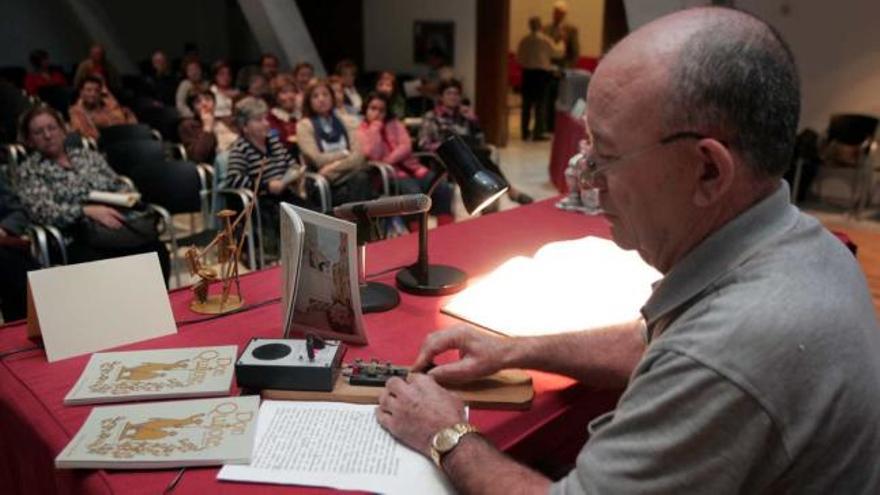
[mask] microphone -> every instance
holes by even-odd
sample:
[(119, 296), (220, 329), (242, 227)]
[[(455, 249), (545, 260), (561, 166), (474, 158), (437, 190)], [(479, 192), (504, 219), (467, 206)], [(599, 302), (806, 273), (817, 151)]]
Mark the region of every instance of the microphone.
[(430, 197), (424, 194), (410, 194), (390, 197), (386, 197), (368, 201), (347, 203), (334, 208), (333, 213), (336, 217), (347, 220), (356, 220), (363, 216), (370, 218), (375, 218), (402, 215), (408, 215), (426, 212), (430, 209), (432, 202)]

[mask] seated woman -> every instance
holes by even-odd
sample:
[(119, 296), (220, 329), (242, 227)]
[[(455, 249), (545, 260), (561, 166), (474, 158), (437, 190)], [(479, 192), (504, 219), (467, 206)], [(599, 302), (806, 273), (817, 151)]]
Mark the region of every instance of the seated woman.
[(175, 106), (183, 118), (188, 118), (193, 117), (192, 111), (187, 104), (187, 99), (190, 95), (210, 88), (208, 83), (203, 80), (203, 73), (201, 65), (198, 59), (191, 58), (183, 61), (183, 72), (185, 77), (178, 86), (175, 97)]
[(395, 74), (387, 71), (383, 71), (379, 75), (376, 81), (375, 88), (375, 92), (385, 95), (389, 102), (388, 110), (399, 118), (405, 117), (406, 107), (405, 99), (401, 94), (397, 86), (397, 79)]
[(267, 118), (271, 129), (276, 133), (283, 144), (298, 156), (298, 149), (296, 146), (296, 128), (297, 122), (301, 116), (301, 107), (299, 106), (302, 100), (296, 87), (292, 83), (288, 83), (281, 86), (275, 94), (275, 101), (276, 105), (270, 110)]
[(123, 213), (111, 206), (89, 203), (88, 196), (91, 191), (115, 192), (130, 192), (128, 185), (112, 170), (101, 154), (85, 149), (65, 149), (64, 143), (66, 134), (60, 113), (47, 106), (42, 105), (31, 108), (23, 114), (19, 130), (21, 139), (34, 151), (16, 171), (17, 191), (30, 218), (37, 223), (56, 226), (64, 233), (69, 261), (76, 263), (149, 252), (157, 252), (166, 281), (170, 273), (169, 252), (157, 238), (146, 240), (140, 246), (121, 248), (92, 245), (87, 236), (87, 222), (95, 222), (109, 229), (125, 228)]
[[(358, 136), (364, 153), (368, 159), (389, 163), (395, 168), (400, 194), (426, 193), (437, 173), (423, 165), (413, 156), (411, 139), (405, 127), (388, 108), (388, 100), (385, 95), (373, 92), (364, 101), (363, 111), (365, 118), (358, 128)], [(435, 215), (440, 226), (454, 221), (451, 209), (452, 189), (449, 183), (444, 181), (440, 183), (433, 193), (431, 213)]]
[(195, 162), (213, 164), (216, 154), (228, 150), (238, 136), (232, 128), (230, 123), (231, 119), (224, 119), (216, 116), (215, 105), (215, 94), (211, 91), (203, 91), (189, 96), (188, 103), (195, 117), (183, 119), (179, 125), (179, 136), (189, 158)]
[(440, 97), (434, 110), (426, 113), (419, 133), (418, 145), (422, 150), (435, 151), (446, 137), (453, 134), (458, 135), (469, 145), (486, 169), (505, 179), (509, 186), (508, 195), (511, 200), (521, 204), (532, 203), (532, 198), (516, 189), (505, 177), (499, 166), (491, 158), (491, 154), (484, 141), (484, 135), (476, 116), (471, 108), (462, 104), (462, 87), (460, 82), (454, 79), (450, 79), (440, 83), (439, 90)]
[(326, 80), (319, 80), (309, 85), (304, 96), (303, 118), (297, 124), (296, 133), (301, 155), (307, 164), (328, 180), (331, 184), (333, 204), (337, 205), (349, 202), (369, 200), (374, 197), (372, 182), (365, 166), (366, 162), (356, 135), (357, 124), (347, 116), (337, 114), (334, 110), (336, 103), (333, 91)]
[(358, 111), (363, 107), (363, 100), (355, 85), (358, 69), (356, 64), (351, 59), (343, 59), (337, 63), (334, 74), (342, 79), (343, 99), (345, 105)]
[(215, 95), (215, 116), (221, 118), (231, 118), (233, 109), (234, 102), (241, 97), (241, 93), (239, 89), (233, 86), (231, 68), (227, 62), (220, 60), (215, 63), (212, 68), (213, 72), (213, 83), (210, 87), (210, 91)]
[(103, 80), (96, 76), (89, 75), (83, 78), (79, 91), (79, 99), (69, 110), (71, 128), (83, 136), (95, 139), (99, 137), (100, 129), (116, 125), (137, 123), (137, 119), (127, 107), (120, 106), (115, 98), (106, 87)]
[(24, 87), (28, 95), (35, 96), (38, 94), (40, 88), (52, 86), (64, 86), (67, 84), (64, 75), (59, 71), (50, 68), (48, 51), (41, 49), (33, 51), (30, 55), (29, 58), (33, 71), (26, 74), (24, 81)]
[(345, 115), (350, 117), (354, 120), (359, 123), (362, 118), (360, 114), (361, 106), (355, 107), (347, 103), (346, 104), (343, 80), (338, 76), (329, 76), (327, 81), (333, 93), (336, 112), (341, 115)]
[(37, 269), (38, 266), (30, 255), (28, 249), (28, 242), (21, 237), (28, 223), (28, 218), (16, 195), (10, 190), (5, 182), (5, 177), (0, 173), (0, 281), (0, 312), (5, 322), (23, 319), (26, 315), (27, 271)]
[(279, 205), (282, 201), (308, 207), (304, 194), (304, 176), (305, 168), (297, 162), (277, 137), (271, 133), (267, 117), (268, 107), (262, 99), (247, 97), (237, 103), (234, 114), (235, 123), (240, 132), (240, 136), (232, 145), (229, 154), (225, 183), (227, 187), (253, 189), (256, 184), (259, 195), (264, 251), (271, 254), (278, 254), (279, 222)]

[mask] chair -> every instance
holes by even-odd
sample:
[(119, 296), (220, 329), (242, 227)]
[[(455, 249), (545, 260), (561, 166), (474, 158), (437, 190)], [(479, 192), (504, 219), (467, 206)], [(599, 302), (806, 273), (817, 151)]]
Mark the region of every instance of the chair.
[(132, 140), (116, 142), (102, 147), (104, 153), (111, 168), (118, 173), (124, 175), (129, 175), (131, 170), (142, 165), (147, 164), (151, 165), (164, 162), (166, 158), (165, 148), (162, 142), (154, 140)]
[(161, 141), (161, 136), (148, 125), (144, 124), (121, 124), (102, 128), (98, 141), (99, 146), (102, 150), (107, 146), (126, 141), (147, 140)]
[(73, 87), (54, 85), (41, 87), (38, 91), (38, 98), (61, 113), (67, 118), (70, 105), (74, 102), (76, 95)]
[(158, 131), (163, 139), (174, 142), (179, 142), (178, 126), (182, 119), (176, 108), (167, 106), (162, 106), (158, 107), (148, 107), (141, 110), (142, 121)]
[(853, 114), (839, 114), (832, 116), (827, 132), (820, 146), (820, 152), (822, 163), (814, 183), (819, 196), (823, 197), (825, 183), (831, 178), (848, 178), (850, 192), (849, 203), (849, 212), (857, 216), (869, 202), (873, 184), (872, 156), (877, 146), (875, 136), (880, 121), (872, 116)]

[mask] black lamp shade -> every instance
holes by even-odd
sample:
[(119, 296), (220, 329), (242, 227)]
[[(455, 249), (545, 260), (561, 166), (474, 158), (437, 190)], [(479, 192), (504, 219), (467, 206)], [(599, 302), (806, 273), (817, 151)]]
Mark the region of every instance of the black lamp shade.
[(437, 153), (443, 161), (448, 173), (461, 190), (462, 199), (468, 213), (474, 215), (493, 202), (507, 191), (509, 186), (501, 177), (485, 169), (468, 145), (458, 135), (452, 135), (443, 142), (437, 149)]

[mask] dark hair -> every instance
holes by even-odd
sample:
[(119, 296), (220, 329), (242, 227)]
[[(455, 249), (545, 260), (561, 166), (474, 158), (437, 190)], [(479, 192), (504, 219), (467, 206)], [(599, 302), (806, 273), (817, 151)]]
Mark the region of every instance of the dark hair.
[(777, 32), (763, 21), (745, 13), (740, 13), (748, 18), (731, 22), (729, 15), (697, 31), (683, 45), (671, 69), (669, 97), (665, 103), (664, 114), (665, 125), (672, 131), (691, 131), (716, 134), (743, 154), (746, 164), (760, 177), (781, 177), (789, 164), (794, 145), (800, 110), (799, 78), (792, 53)]
[(384, 122), (388, 122), (392, 120), (396, 117), (391, 109), (390, 101), (387, 95), (374, 91), (368, 94), (366, 98), (364, 98), (362, 105), (361, 113), (366, 120), (367, 109), (371, 101), (375, 100), (379, 100), (384, 103), (386, 108), (385, 113)]
[(18, 124), (18, 140), (24, 143), (28, 142), (30, 138), (30, 131), (29, 127), (31, 122), (40, 115), (46, 114), (54, 118), (61, 129), (66, 131), (64, 119), (58, 111), (48, 105), (42, 103), (33, 106), (28, 109), (20, 116)]
[(262, 54), (259, 61), (260, 66), (263, 62), (268, 59), (272, 59), (276, 61), (277, 62), (279, 62), (279, 59), (275, 54), (266, 52)]
[(341, 76), (343, 71), (347, 69), (352, 69), (356, 71), (358, 66), (350, 59), (342, 59), (336, 64), (335, 68), (334, 73)]
[(211, 68), (212, 79), (216, 77), (220, 70), (224, 68), (230, 69), (231, 72), (231, 67), (229, 63), (223, 59), (215, 61)]
[(306, 89), (304, 95), (302, 112), (305, 117), (312, 117), (316, 115), (311, 105), (311, 97), (315, 90), (320, 87), (325, 87), (330, 94), (331, 102), (331, 113), (336, 107), (336, 98), (328, 80), (326, 79), (319, 79), (309, 84)]
[(216, 102), (216, 95), (212, 91), (208, 90), (197, 90), (189, 93), (186, 98), (186, 103), (187, 107), (191, 109), (196, 116), (198, 116), (198, 112), (197, 112), (195, 107), (196, 101), (199, 97), (207, 97)]
[(304, 68), (308, 68), (312, 70), (314, 73), (314, 67), (311, 63), (307, 62), (300, 62), (293, 67), (292, 74), (295, 76), (300, 70)]
[(464, 91), (463, 90), (462, 84), (459, 80), (452, 78), (454, 79), (443, 80), (440, 84), (438, 90), (438, 94), (442, 95), (445, 90), (453, 87), (458, 89), (460, 93)]
[(92, 74), (84, 76), (77, 87), (77, 91), (81, 92), (85, 85), (89, 83), (94, 83), (99, 84), (102, 88), (104, 85), (104, 80), (100, 76)]
[(29, 60), (34, 69), (39, 69), (43, 62), (48, 59), (49, 56), (47, 51), (42, 49), (38, 49), (31, 52), (29, 56)]

